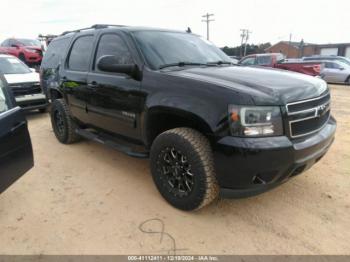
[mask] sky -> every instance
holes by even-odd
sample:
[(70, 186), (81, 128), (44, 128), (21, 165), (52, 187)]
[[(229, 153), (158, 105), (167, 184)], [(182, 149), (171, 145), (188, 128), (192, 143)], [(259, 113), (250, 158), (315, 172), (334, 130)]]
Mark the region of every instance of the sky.
[(189, 26), (194, 33), (206, 36), (206, 24), (202, 22), (202, 15), (208, 12), (214, 14), (215, 21), (210, 23), (210, 40), (220, 47), (240, 45), (240, 29), (247, 28), (252, 32), (248, 42), (254, 44), (269, 42), (273, 44), (283, 40), (288, 40), (291, 33), (293, 41), (299, 41), (303, 38), (305, 42), (318, 44), (330, 43), (350, 42), (350, 23), (349, 18), (350, 0), (218, 0), (91, 0), (1, 0), (0, 33), (0, 42), (8, 37), (27, 38), (35, 38), (40, 34), (59, 34), (64, 31), (91, 26), (91, 25), (101, 23), (156, 27), (180, 30), (186, 30)]

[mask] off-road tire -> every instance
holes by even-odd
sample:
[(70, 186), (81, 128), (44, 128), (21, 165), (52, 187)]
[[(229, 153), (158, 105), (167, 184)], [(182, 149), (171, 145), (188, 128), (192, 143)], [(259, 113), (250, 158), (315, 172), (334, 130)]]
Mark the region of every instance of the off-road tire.
[[(187, 211), (193, 210), (197, 210), (209, 204), (218, 197), (219, 192), (219, 188), (215, 174), (212, 150), (209, 142), (207, 138), (199, 132), (190, 128), (176, 128), (164, 132), (158, 136), (152, 144), (150, 157), (151, 163), (151, 170), (154, 181), (161, 195), (173, 206), (179, 209)], [(169, 148), (172, 148), (177, 150), (186, 157), (191, 168), (191, 172), (193, 175), (193, 189), (185, 196), (176, 196), (169, 187), (167, 179), (160, 167), (162, 159), (162, 153)]]
[[(63, 99), (57, 99), (53, 101), (50, 113), (52, 126), (54, 132), (56, 137), (61, 143), (66, 144), (70, 144), (78, 141), (82, 138), (75, 132), (77, 125), (72, 118), (71, 115), (70, 111), (67, 105)], [(62, 129), (60, 130), (57, 123), (57, 119), (55, 115), (56, 114), (61, 114), (62, 118), (61, 125), (62, 123)]]

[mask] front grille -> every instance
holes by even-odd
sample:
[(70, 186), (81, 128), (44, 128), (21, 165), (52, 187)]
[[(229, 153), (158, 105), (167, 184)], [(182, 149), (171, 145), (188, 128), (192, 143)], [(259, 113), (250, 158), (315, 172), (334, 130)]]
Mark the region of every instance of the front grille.
[(22, 84), (14, 84), (10, 85), (11, 88), (14, 95), (15, 96), (22, 96), (27, 95), (43, 93), (39, 83), (24, 83)]
[(316, 132), (320, 130), (327, 122), (330, 116), (330, 94), (328, 93), (324, 95), (316, 98), (300, 101), (295, 102), (287, 104), (286, 109), (287, 109), (288, 119), (289, 131), (291, 138), (296, 138), (308, 135)]

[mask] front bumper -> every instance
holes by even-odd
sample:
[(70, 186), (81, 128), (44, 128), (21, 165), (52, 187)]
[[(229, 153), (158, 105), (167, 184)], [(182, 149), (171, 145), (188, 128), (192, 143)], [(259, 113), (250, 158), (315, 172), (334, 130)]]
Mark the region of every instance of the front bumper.
[(30, 94), (32, 95), (16, 96), (15, 98), (18, 105), (24, 110), (33, 110), (46, 108), (48, 106), (48, 102), (45, 95), (43, 94)]
[(317, 133), (305, 138), (296, 140), (290, 140), (287, 136), (259, 138), (249, 138), (225, 137), (218, 141), (214, 147), (214, 157), (217, 176), (218, 181), (221, 188), (221, 195), (228, 198), (247, 197), (261, 193), (273, 188), (308, 169), (324, 156), (333, 142), (336, 129), (336, 120), (331, 116), (324, 128)]

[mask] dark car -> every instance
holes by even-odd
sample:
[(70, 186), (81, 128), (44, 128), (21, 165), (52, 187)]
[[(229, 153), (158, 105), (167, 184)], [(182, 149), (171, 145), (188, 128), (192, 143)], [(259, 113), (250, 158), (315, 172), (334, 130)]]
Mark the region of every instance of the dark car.
[(5, 78), (0, 74), (0, 193), (4, 192), (7, 188), (23, 175), (27, 171), (33, 166), (33, 155), (31, 142), (25, 117), (20, 107), (17, 106), (11, 91), (7, 86)]
[(78, 141), (82, 137), (110, 146), (135, 157), (150, 157), (152, 177), (161, 195), (171, 204), (179, 209), (188, 210), (198, 209), (208, 204), (220, 194), (225, 197), (244, 197), (264, 192), (307, 170), (324, 156), (335, 138), (336, 122), (330, 113), (330, 92), (326, 83), (321, 79), (300, 74), (266, 68), (245, 67), (233, 65), (229, 57), (211, 43), (199, 36), (189, 33), (159, 29), (119, 26), (98, 25), (90, 28), (66, 33), (54, 39), (49, 46), (41, 67), (42, 83), (52, 101), (51, 118), (54, 134), (61, 143), (68, 144)]
[(12, 55), (17, 57), (24, 62), (29, 65), (38, 65), (41, 63), (43, 55), (41, 44), (38, 40), (32, 39), (13, 38), (9, 38), (2, 42), (0, 46), (0, 53)]

